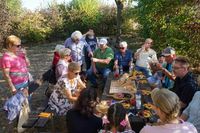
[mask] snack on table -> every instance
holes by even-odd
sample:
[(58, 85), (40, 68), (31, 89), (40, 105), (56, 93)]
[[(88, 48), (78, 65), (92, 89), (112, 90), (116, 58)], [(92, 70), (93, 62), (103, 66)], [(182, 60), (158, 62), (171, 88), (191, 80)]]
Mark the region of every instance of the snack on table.
[(150, 95), (151, 93), (151, 91), (145, 90), (141, 90), (143, 96), (144, 95)]
[(149, 103), (144, 104), (142, 105), (147, 109), (152, 109), (153, 107), (153, 105)]
[(129, 104), (131, 103), (122, 103), (122, 104), (125, 109), (129, 109), (131, 105)]
[(143, 110), (143, 112), (142, 113), (144, 118), (148, 118), (152, 116), (151, 112), (148, 110)]
[(107, 101), (101, 101), (100, 103), (96, 105), (96, 110), (101, 113), (106, 114), (109, 107)]

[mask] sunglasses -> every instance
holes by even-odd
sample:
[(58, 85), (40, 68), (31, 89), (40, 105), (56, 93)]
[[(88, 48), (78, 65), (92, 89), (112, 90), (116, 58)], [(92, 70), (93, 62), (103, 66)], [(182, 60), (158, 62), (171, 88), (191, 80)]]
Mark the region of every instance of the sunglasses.
[(20, 48), (22, 46), (20, 45), (12, 45), (15, 47)]
[(126, 49), (124, 47), (120, 47), (119, 49)]

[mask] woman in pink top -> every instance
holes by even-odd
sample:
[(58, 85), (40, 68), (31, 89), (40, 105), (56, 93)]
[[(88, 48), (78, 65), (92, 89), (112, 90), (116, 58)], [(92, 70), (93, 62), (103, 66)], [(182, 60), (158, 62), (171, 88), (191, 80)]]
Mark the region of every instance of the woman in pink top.
[(157, 89), (157, 88), (152, 91), (151, 96), (153, 101), (154, 107), (154, 109), (156, 113), (159, 117), (160, 118), (159, 122), (154, 125), (150, 126), (150, 125), (145, 126), (140, 132), (141, 133), (198, 133), (196, 129), (191, 123), (185, 122), (182, 120), (178, 118), (180, 107), (180, 102), (178, 96), (173, 92), (167, 89)]
[(21, 46), (21, 40), (17, 37), (13, 35), (11, 35), (7, 37), (5, 44), (6, 49), (1, 60), (1, 65), (4, 76), (9, 86), (10, 91), (14, 94), (19, 90), (22, 90), (22, 88), (26, 95), (27, 93), (28, 79), (28, 69), (27, 67), (29, 64), (28, 58), (26, 56), (25, 51), (22, 51)]

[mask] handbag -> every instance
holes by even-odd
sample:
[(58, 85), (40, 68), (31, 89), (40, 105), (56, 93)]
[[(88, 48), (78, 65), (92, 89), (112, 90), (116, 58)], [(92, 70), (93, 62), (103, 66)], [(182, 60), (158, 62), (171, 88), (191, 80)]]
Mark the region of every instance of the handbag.
[(19, 117), (17, 128), (18, 133), (21, 133), (25, 131), (26, 129), (27, 128), (22, 128), (22, 125), (28, 120), (29, 116), (28, 113), (29, 115), (30, 109), (28, 99), (26, 98), (22, 106), (22, 108), (20, 112)]

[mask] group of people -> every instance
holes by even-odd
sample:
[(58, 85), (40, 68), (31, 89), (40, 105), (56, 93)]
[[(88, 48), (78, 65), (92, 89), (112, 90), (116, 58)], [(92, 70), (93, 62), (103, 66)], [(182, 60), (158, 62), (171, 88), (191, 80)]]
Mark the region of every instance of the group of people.
[[(63, 45), (57, 45), (55, 49), (52, 68), (55, 73), (55, 83), (53, 91), (48, 100), (48, 104), (51, 110), (58, 115), (66, 116), (67, 128), (69, 133), (80, 133), (82, 132), (93, 133), (97, 132), (102, 133), (133, 133), (126, 111), (120, 103), (114, 104), (109, 107), (107, 115), (102, 118), (96, 116), (96, 106), (100, 101), (96, 89), (98, 87), (97, 80), (99, 74), (102, 74), (102, 79), (105, 83), (108, 76), (111, 72), (117, 72), (120, 74), (135, 70), (140, 71), (145, 75), (147, 79), (154, 79), (159, 80), (159, 85), (153, 88), (151, 95), (154, 106), (154, 110), (160, 119), (155, 125), (149, 125), (144, 127), (141, 131), (141, 133), (160, 132), (166, 133), (170, 132), (174, 133), (176, 132), (185, 133), (189, 132), (194, 133), (200, 132), (199, 112), (200, 102), (199, 87), (189, 70), (189, 62), (187, 58), (179, 56), (176, 58), (175, 49), (171, 47), (164, 49), (157, 60), (157, 54), (151, 47), (153, 43), (153, 40), (149, 38), (145, 40), (144, 44), (134, 53), (128, 49), (128, 45), (126, 41), (119, 42), (118, 49), (116, 52), (109, 46), (108, 40), (105, 38), (97, 39), (92, 28), (84, 36), (80, 31), (76, 31), (71, 34), (71, 37), (67, 38)], [(21, 41), (18, 37), (11, 35), (6, 40), (6, 49), (1, 60), (1, 67), (5, 78), (8, 84), (10, 90), (14, 95), (18, 92), (22, 93), (24, 96), (29, 97), (28, 86), (30, 75), (28, 69), (30, 63), (26, 55), (26, 51), (22, 49)], [(88, 88), (82, 77), (82, 75), (86, 76), (87, 81), (91, 82), (92, 86)], [(133, 60), (136, 60), (135, 66)]]

